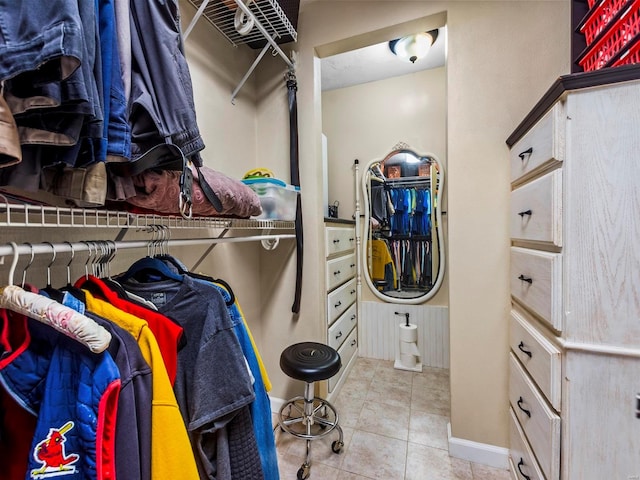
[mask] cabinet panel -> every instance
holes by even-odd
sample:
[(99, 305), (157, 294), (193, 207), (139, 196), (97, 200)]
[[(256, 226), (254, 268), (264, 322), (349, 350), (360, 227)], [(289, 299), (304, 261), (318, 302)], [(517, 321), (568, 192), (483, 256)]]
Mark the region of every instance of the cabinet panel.
[(341, 347), (338, 351), (340, 356), (342, 365), (339, 372), (328, 380), (329, 388), (329, 392), (333, 391), (343, 374), (352, 358), (357, 350), (357, 329), (353, 329)]
[(545, 320), (553, 328), (557, 331), (562, 331), (562, 255), (558, 254), (516, 247), (512, 247), (511, 252), (510, 281), (512, 295), (528, 308)]
[(510, 457), (515, 469), (516, 477), (520, 480), (546, 480), (539, 466), (522, 430), (519, 425), (516, 417), (512, 409), (510, 409)]
[(344, 342), (351, 331), (356, 326), (357, 320), (357, 313), (356, 304), (353, 304), (348, 310), (344, 312), (328, 330), (328, 342), (331, 347), (337, 350)]
[(558, 478), (560, 463), (560, 418), (547, 404), (545, 399), (539, 392), (513, 354), (510, 354), (510, 360), (509, 399), (513, 410), (524, 432), (546, 478), (553, 479)]
[(510, 211), (511, 229), (511, 237), (518, 240), (544, 242), (557, 246), (562, 246), (562, 170), (556, 170), (514, 190), (511, 195), (511, 207)]
[(564, 160), (564, 141), (565, 115), (562, 103), (557, 103), (551, 110), (540, 119), (536, 125), (513, 146), (510, 153), (511, 167), (511, 182), (525, 178), (529, 174), (545, 167)]
[(524, 366), (538, 387), (556, 410), (560, 410), (561, 402), (561, 351), (544, 337), (525, 317), (522, 313), (512, 310), (511, 315), (510, 346), (512, 351)]
[(326, 284), (327, 290), (331, 290), (337, 286), (343, 283), (347, 280), (355, 276), (356, 272), (356, 263), (355, 254), (351, 254), (333, 259), (327, 261), (326, 276)]
[(352, 278), (352, 280), (328, 294), (327, 299), (327, 318), (329, 324), (333, 323), (349, 306), (355, 302), (356, 298), (356, 280)]
[(353, 228), (337, 227), (325, 227), (325, 250), (327, 257), (342, 252), (352, 250), (355, 248), (355, 231)]
[(565, 439), (563, 453), (563, 478), (589, 480), (640, 478), (640, 419), (637, 414), (638, 401), (636, 397), (640, 392), (640, 368), (637, 358), (585, 353), (575, 351), (566, 357), (563, 391), (563, 408), (571, 412), (570, 422), (563, 422), (562, 435)]

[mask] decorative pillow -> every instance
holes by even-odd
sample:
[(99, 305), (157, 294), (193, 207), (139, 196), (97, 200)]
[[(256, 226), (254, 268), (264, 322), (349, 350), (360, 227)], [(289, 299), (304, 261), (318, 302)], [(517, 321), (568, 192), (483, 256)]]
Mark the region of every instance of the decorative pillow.
[[(228, 216), (242, 218), (261, 215), (262, 211), (259, 198), (255, 192), (240, 181), (204, 166), (200, 169), (211, 189), (216, 193), (222, 204), (222, 211), (218, 213), (207, 199), (200, 186), (197, 172), (193, 171), (194, 179), (192, 193), (192, 211), (194, 216)], [(166, 170), (148, 170), (132, 177), (136, 192), (136, 196), (126, 199), (127, 203), (143, 210), (164, 214), (179, 215), (179, 181), (181, 172)]]

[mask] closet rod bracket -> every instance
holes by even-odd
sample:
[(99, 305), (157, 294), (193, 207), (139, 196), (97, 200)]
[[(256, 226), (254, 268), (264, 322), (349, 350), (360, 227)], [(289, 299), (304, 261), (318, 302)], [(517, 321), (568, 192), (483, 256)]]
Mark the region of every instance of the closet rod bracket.
[[(261, 240), (262, 247), (266, 250), (270, 251), (276, 249), (279, 243), (280, 239), (276, 237), (270, 237), (272, 238), (268, 238)], [(271, 231), (270, 229), (265, 229), (263, 230), (262, 231), (262, 235), (265, 236), (269, 236)]]

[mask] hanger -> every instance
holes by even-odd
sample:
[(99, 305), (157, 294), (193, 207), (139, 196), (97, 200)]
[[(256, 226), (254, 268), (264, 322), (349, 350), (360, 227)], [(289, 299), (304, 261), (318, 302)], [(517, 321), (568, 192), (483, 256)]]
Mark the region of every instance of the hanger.
[(45, 293), (51, 298), (61, 303), (63, 302), (64, 298), (64, 293), (60, 290), (52, 287), (51, 278), (51, 268), (56, 259), (57, 253), (55, 247), (52, 243), (48, 242), (43, 242), (51, 247), (52, 251), (52, 258), (50, 262), (46, 268), (46, 274), (47, 282), (45, 287), (41, 290)]
[(35, 254), (33, 247), (31, 243), (26, 242), (25, 244), (29, 246), (30, 248), (30, 254), (31, 256), (29, 261), (25, 266), (23, 270), (22, 278), (21, 287), (24, 288), (26, 283), (26, 273), (29, 267), (30, 267), (34, 260)]
[(181, 282), (183, 281), (183, 276), (173, 271), (161, 260), (152, 256), (155, 255), (156, 247), (158, 240), (155, 233), (160, 231), (156, 225), (151, 226), (153, 234), (153, 239), (147, 244), (147, 256), (135, 262), (129, 267), (127, 271), (116, 278), (122, 283), (135, 277), (139, 281), (147, 281), (149, 277), (146, 276), (145, 273)]

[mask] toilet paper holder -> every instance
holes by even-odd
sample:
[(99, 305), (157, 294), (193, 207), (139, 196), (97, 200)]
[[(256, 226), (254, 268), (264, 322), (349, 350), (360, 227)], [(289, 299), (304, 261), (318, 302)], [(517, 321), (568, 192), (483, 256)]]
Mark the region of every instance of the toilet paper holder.
[(407, 312), (393, 312), (396, 315), (405, 317), (405, 323), (398, 325), (397, 341), (394, 368), (402, 370), (421, 372), (422, 368), (421, 354), (417, 344), (418, 338), (417, 325), (410, 324), (410, 314)]

